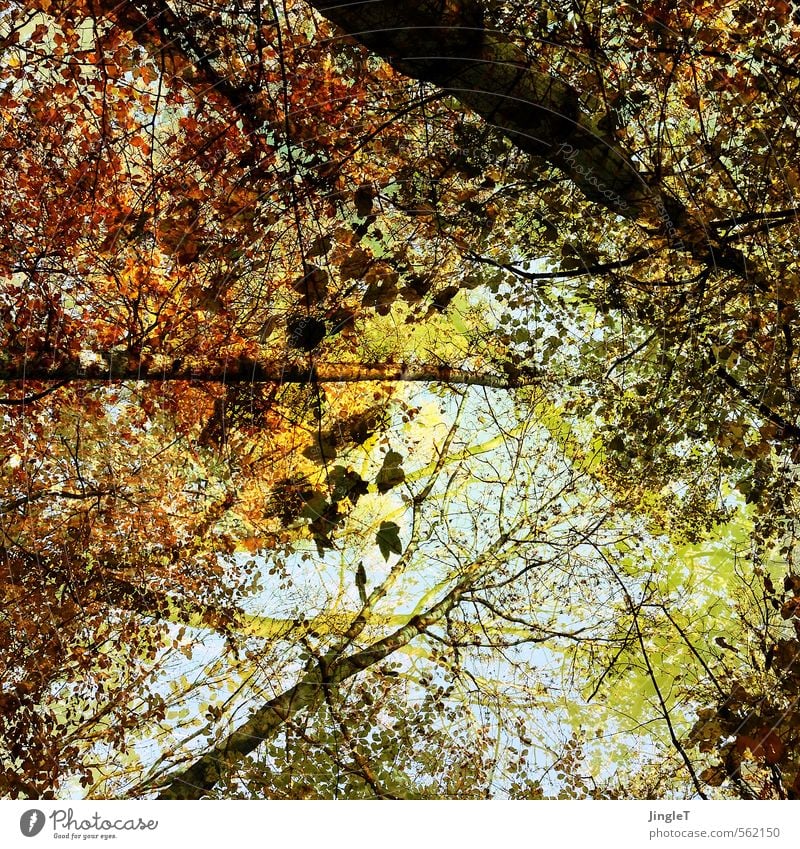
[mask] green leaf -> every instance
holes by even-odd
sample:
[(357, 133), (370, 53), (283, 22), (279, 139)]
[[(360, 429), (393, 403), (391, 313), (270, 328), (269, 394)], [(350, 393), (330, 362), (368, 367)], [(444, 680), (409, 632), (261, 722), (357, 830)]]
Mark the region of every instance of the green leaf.
[(333, 468), (328, 477), (328, 482), (332, 489), (331, 500), (335, 503), (348, 497), (354, 505), (360, 496), (367, 493), (367, 483), (356, 472), (338, 464)]
[(377, 488), (380, 493), (384, 493), (405, 480), (405, 474), (401, 466), (403, 458), (399, 453), (390, 450), (385, 457), (383, 465), (376, 478), (376, 482)]
[(376, 541), (385, 560), (388, 560), (390, 553), (402, 554), (402, 546), (399, 537), (399, 526), (393, 522), (383, 522), (380, 527), (376, 535)]

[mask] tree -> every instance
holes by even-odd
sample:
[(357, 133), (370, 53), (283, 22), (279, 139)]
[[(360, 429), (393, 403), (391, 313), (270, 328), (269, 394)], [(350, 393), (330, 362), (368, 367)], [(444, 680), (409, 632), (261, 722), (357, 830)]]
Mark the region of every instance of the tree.
[[(669, 4), (420, 2), (167, 3), (162, 0), (7, 0), (2, 6), (0, 317), (3, 336), (2, 607), (4, 794), (11, 795), (529, 796), (712, 795), (795, 797), (800, 791), (800, 764), (792, 712), (796, 648), (795, 481), (798, 444), (794, 325), (800, 295), (794, 250), (798, 24), (788, 3), (769, 3), (757, 15), (735, 3)], [(648, 757), (639, 762), (626, 743), (649, 722)], [(710, 562), (719, 577), (700, 581)], [(435, 739), (442, 759), (425, 754)]]

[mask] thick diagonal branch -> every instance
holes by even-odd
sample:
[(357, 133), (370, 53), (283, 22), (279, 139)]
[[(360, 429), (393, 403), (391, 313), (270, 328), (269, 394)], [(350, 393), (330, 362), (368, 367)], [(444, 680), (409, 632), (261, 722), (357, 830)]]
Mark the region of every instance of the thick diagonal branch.
[(436, 364), (375, 363), (319, 363), (311, 368), (306, 364), (261, 363), (245, 357), (209, 362), (176, 359), (169, 362), (125, 357), (114, 353), (95, 358), (88, 363), (77, 358), (62, 361), (58, 364), (30, 362), (18, 365), (0, 365), (0, 382), (36, 383), (53, 381), (66, 382), (165, 382), (184, 381), (202, 383), (266, 383), (285, 384), (385, 382), (437, 382), (452, 385), (473, 385), (503, 389), (542, 384), (542, 377), (534, 373), (511, 370), (503, 374), (486, 373)]
[(705, 264), (730, 271), (765, 292), (771, 289), (770, 277), (734, 247), (719, 242), (705, 221), (691, 213), (680, 201), (663, 193), (649, 175), (640, 170), (605, 127), (607, 115), (594, 113), (585, 106), (592, 96), (535, 67), (525, 50), (509, 36), (486, 28), (481, 0), (359, 0), (343, 3), (338, 0), (308, 0), (313, 7), (334, 24), (405, 75), (437, 85), (509, 138), (519, 149), (542, 158), (560, 170), (590, 200), (627, 219), (641, 221), (649, 228), (655, 228), (674, 248)]
[(508, 36), (485, 27), (483, 4), (477, 0), (414, 0), (400, 3), (395, 0), (370, 0), (342, 3), (337, 0), (308, 0), (313, 8), (406, 76), (436, 84), (501, 131), (520, 149), (546, 159), (569, 177), (587, 197), (628, 218), (638, 218), (651, 193), (641, 175), (610, 134), (601, 129), (603, 115), (592, 115), (582, 107), (582, 96), (575, 88), (537, 68), (523, 49)]
[(172, 776), (158, 798), (171, 799), (198, 799), (204, 795), (245, 756), (274, 735), (294, 714), (303, 709), (313, 710), (323, 702), (326, 692), (406, 646), (417, 636), (444, 618), (459, 602), (464, 594), (494, 568), (503, 551), (520, 527), (505, 531), (473, 561), (463, 569), (458, 580), (446, 594), (426, 611), (412, 617), (397, 630), (365, 649), (343, 656), (337, 646), (307, 670), (300, 681), (256, 710), (249, 719), (212, 750), (201, 756), (188, 768)]
[(462, 580), (444, 598), (425, 613), (412, 617), (405, 625), (368, 648), (335, 660), (326, 667), (324, 663), (314, 665), (299, 682), (255, 711), (250, 718), (217, 746), (200, 757), (189, 767), (171, 778), (170, 782), (159, 794), (160, 799), (199, 799), (210, 791), (223, 775), (234, 769), (238, 762), (264, 741), (271, 738), (294, 714), (303, 709), (313, 710), (321, 704), (325, 697), (325, 690), (336, 687), (347, 679), (374, 665), (408, 644), (417, 636), (443, 618), (458, 601), (466, 588), (466, 581)]

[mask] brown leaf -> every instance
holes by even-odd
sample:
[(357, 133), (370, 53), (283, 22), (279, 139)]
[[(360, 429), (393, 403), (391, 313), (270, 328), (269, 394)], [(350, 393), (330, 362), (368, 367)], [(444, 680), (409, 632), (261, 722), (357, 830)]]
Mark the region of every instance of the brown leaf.
[(342, 260), (339, 266), (343, 281), (362, 278), (366, 275), (372, 261), (372, 257), (370, 253), (361, 248), (356, 247)]
[(786, 748), (783, 742), (773, 730), (763, 727), (755, 730), (749, 734), (739, 734), (736, 739), (736, 750), (743, 755), (748, 751), (754, 760), (762, 760), (769, 765), (776, 765), (782, 760), (786, 752)]
[(699, 778), (706, 784), (712, 787), (719, 787), (723, 784), (727, 777), (727, 774), (723, 765), (719, 764), (707, 768), (701, 772)]
[(372, 184), (366, 183), (359, 186), (354, 195), (354, 199), (358, 215), (363, 218), (368, 217), (372, 212), (373, 206), (374, 190)]
[(780, 611), (781, 617), (785, 620), (800, 616), (800, 597), (796, 596), (787, 601), (783, 604)]
[(314, 265), (309, 265), (306, 274), (294, 283), (293, 289), (301, 295), (300, 303), (305, 306), (313, 306), (318, 304), (326, 298), (328, 293), (328, 273)]

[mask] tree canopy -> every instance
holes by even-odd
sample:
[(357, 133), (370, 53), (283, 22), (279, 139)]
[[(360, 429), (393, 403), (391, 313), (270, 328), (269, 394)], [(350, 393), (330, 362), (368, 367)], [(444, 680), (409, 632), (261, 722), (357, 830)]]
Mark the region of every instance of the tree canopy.
[(800, 630), (798, 309), (800, 13), (790, 2), (582, 2), (235, 0), (0, 0), (0, 791), (6, 798), (800, 798)]

